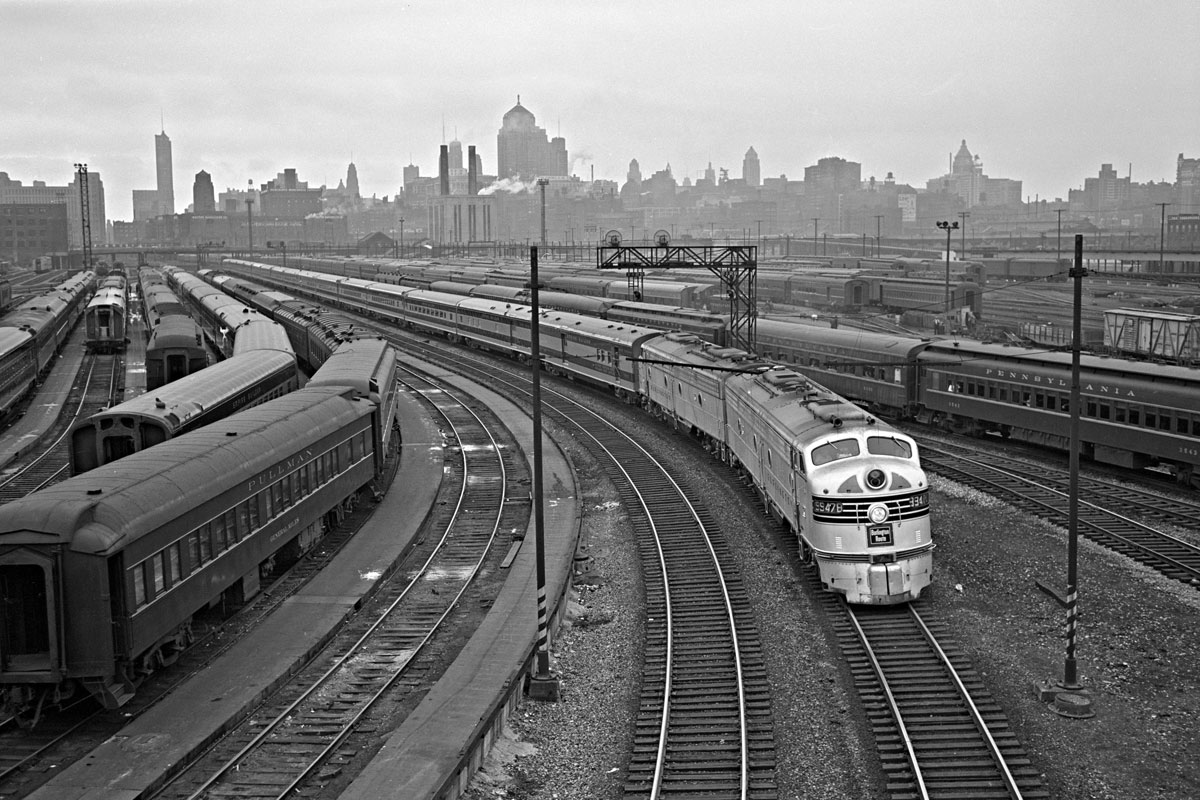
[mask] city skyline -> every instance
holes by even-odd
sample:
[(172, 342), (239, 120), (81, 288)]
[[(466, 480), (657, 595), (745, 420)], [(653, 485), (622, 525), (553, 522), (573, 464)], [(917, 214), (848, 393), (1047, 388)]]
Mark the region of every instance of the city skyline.
[(0, 131), (0, 168), (16, 180), (66, 183), (77, 160), (104, 176), (110, 219), (132, 219), (132, 188), (157, 185), (151, 136), (165, 129), (172, 141), (176, 207), (186, 207), (193, 175), (207, 170), (218, 190), (262, 183), (290, 166), (313, 185), (337, 186), (351, 160), (357, 165), (362, 195), (395, 195), (410, 159), (426, 175), (436, 175), (438, 146), (452, 139), (477, 146), (485, 174), (496, 173), (496, 132), (518, 94), (550, 136), (564, 136), (575, 175), (622, 181), (633, 158), (647, 174), (670, 164), (677, 179), (696, 179), (710, 163), (739, 178), (748, 147), (759, 154), (762, 176), (802, 179), (804, 168), (829, 155), (861, 163), (864, 179), (892, 174), (917, 188), (944, 172), (963, 138), (989, 174), (1023, 181), (1025, 197), (1063, 198), (1106, 163), (1138, 182), (1173, 180), (1176, 157), (1200, 155), (1200, 104), (1194, 103), (1200, 12), (1188, 3), (1158, 3), (1129, 20), (1125, 4), (1068, 2), (1054, 7), (1054, 18), (1033, 2), (979, 3), (968, 10), (948, 3), (924, 3), (907, 13), (866, 3), (748, 3), (701, 10), (668, 1), (649, 8), (617, 1), (597, 15), (590, 4), (499, 3), (483, 13), (426, 4), (357, 3), (332, 16), (325, 4), (161, 4), (0, 0), (0, 41), (17, 69), (0, 90), (7, 123)]

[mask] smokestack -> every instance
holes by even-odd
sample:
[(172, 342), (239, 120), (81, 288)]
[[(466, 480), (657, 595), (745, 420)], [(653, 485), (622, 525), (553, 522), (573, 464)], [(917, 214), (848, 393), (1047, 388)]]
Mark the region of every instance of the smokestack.
[(443, 144), (440, 146), (439, 163), (439, 173), (440, 195), (445, 196), (450, 195), (449, 166), (449, 162), (448, 145)]
[(476, 160), (476, 147), (473, 145), (468, 145), (468, 195), (477, 195), (477, 182), (478, 178)]

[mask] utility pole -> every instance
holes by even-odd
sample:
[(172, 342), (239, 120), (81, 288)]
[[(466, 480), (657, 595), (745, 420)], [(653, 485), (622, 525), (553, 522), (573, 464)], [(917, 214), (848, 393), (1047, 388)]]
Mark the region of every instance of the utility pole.
[(1066, 598), (1051, 593), (1067, 611), (1066, 651), (1062, 681), (1043, 681), (1038, 684), (1039, 697), (1045, 702), (1051, 702), (1055, 712), (1068, 718), (1085, 719), (1095, 717), (1091, 691), (1079, 683), (1076, 650), (1078, 630), (1078, 488), (1080, 457), (1079, 451), (1081, 399), (1081, 368), (1080, 364), (1082, 279), (1088, 274), (1083, 265), (1083, 234), (1076, 234), (1074, 267), (1068, 272), (1073, 281), (1073, 314), (1072, 373), (1069, 397), (1069, 438), (1070, 442), (1069, 463), (1067, 576)]
[(1159, 268), (1160, 278), (1165, 279), (1165, 264), (1164, 255), (1165, 233), (1165, 208), (1173, 203), (1161, 202), (1156, 204), (1161, 207), (1160, 236), (1160, 251)]
[[(561, 686), (558, 676), (550, 670), (549, 633), (546, 582), (542, 439), (540, 336), (538, 250), (537, 246), (530, 248), (530, 309), (531, 313), (530, 352), (533, 423), (533, 505), (535, 528), (536, 591), (537, 595), (537, 646), (533, 673), (530, 677), (530, 695), (536, 699), (556, 702), (559, 698)], [(542, 188), (544, 202), (544, 189), (548, 181), (543, 178), (537, 181)]]
[(881, 221), (884, 215), (874, 215), (877, 223), (876, 248), (876, 257), (881, 257)]
[(935, 225), (940, 229), (945, 230), (947, 235), (946, 256), (945, 279), (945, 312), (948, 317), (951, 310), (950, 275), (950, 260), (951, 232), (959, 227), (959, 222), (939, 221)]
[(814, 224), (813, 247), (813, 255), (816, 256), (817, 244), (818, 226), (819, 218), (811, 218)]

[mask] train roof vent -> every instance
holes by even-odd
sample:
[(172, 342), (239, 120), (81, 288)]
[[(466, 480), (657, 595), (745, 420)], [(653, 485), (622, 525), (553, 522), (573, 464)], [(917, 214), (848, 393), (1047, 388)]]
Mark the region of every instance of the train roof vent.
[(165, 409), (166, 405), (161, 399), (156, 397), (155, 400), (155, 407), (158, 409)]
[(236, 437), (239, 433), (235, 431), (227, 431), (225, 435), (228, 437)]
[(87, 494), (93, 496), (102, 494), (102, 489), (94, 488), (96, 489), (91, 489), (87, 490)]
[(802, 391), (811, 388), (811, 384), (801, 374), (785, 369), (776, 369), (761, 373), (761, 378), (767, 385), (780, 391)]

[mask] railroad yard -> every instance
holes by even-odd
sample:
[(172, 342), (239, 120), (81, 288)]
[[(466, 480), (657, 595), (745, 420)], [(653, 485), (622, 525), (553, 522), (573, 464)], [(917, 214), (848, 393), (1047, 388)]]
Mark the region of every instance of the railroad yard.
[[(564, 334), (542, 380), (549, 490), (551, 654), (558, 699), (523, 696), (535, 645), (528, 366), (478, 350), (498, 349), (490, 339), (469, 349), (431, 313), (412, 330), (403, 329), (381, 303), (368, 319), (319, 284), (254, 284), (273, 270), (242, 271), (203, 276), (239, 299), (235, 302), (196, 277), (168, 269), (173, 286), (264, 314), (294, 290), (294, 316), (326, 350), (299, 355), (319, 369), (307, 391), (334, 395), (353, 382), (375, 408), (396, 414), (394, 457), (378, 415), (363, 423), (379, 450), (345, 450), (366, 477), (341, 501), (295, 525), (322, 544), (250, 570), (265, 591), (225, 623), (219, 618), (240, 594), (227, 589), (188, 627), (197, 644), (142, 685), (134, 699), (87, 718), (77, 732), (55, 734), (57, 709), (36, 710), (46, 743), (5, 720), (0, 798), (54, 798), (116, 791), (145, 797), (302, 796), (326, 800), (377, 797), (384, 787), (412, 796), (552, 800), (640, 797), (824, 798), (987, 797), (1117, 800), (1200, 797), (1200, 644), (1193, 630), (1200, 606), (1200, 494), (1163, 479), (1181, 465), (1140, 476), (1086, 463), (1080, 479), (1078, 683), (1056, 706), (1036, 690), (1064, 676), (1066, 564), (1065, 456), (995, 435), (957, 437), (914, 424), (868, 420), (900, 447), (912, 438), (929, 479), (927, 508), (934, 546), (932, 581), (917, 601), (852, 606), (824, 589), (778, 507), (769, 515), (749, 470), (736, 471), (712, 456), (719, 444), (656, 419), (630, 401), (619, 370), (589, 374), (591, 352), (572, 363)], [(79, 373), (45, 380), (81, 420), (146, 391), (141, 341), (116, 355), (89, 352)], [(67, 477), (69, 419), (64, 416), (39, 448), (11, 444), (0, 490), (0, 507)], [(374, 381), (344, 371), (356, 337), (382, 353), (396, 407)], [(1069, 306), (1069, 288), (1004, 293), (1013, 308), (1048, 319)], [(139, 572), (138, 607), (185, 583), (188, 572), (159, 555), (159, 583)], [(290, 352), (282, 310), (244, 341)], [(492, 314), (491, 306), (434, 289), (404, 299)], [(1090, 320), (1134, 295), (1093, 285)], [(228, 339), (209, 358), (247, 358), (242, 340)], [(299, 477), (277, 502), (300, 506), (309, 484)], [(260, 417), (301, 397), (295, 391), (255, 406)], [(191, 569), (227, 545), (213, 527), (213, 554), (197, 545)], [(269, 626), (270, 615), (291, 612), (293, 634)], [(19, 407), (31, 423), (46, 399), (34, 396)], [(832, 431), (856, 424), (843, 403), (832, 421)], [(590, 331), (576, 322), (571, 334), (609, 337), (616, 323)], [(1021, 314), (990, 298), (992, 320)], [(229, 552), (245, 529), (229, 515)], [(599, 377), (625, 399), (583, 385)], [(25, 641), (10, 617), (3, 642)], [(205, 705), (188, 732), (187, 702)], [(141, 337), (142, 319), (129, 314), (129, 336)], [(141, 753), (133, 770), (126, 765), (130, 745)]]
[[(1200, 766), (1193, 757), (1200, 745), (1194, 718), (1200, 706), (1200, 643), (1191, 632), (1200, 604), (1197, 589), (1163, 577), (1105, 549), (1083, 541), (1080, 560), (1081, 628), (1078, 651), (1080, 680), (1094, 695), (1096, 718), (1076, 721), (1058, 715), (1035, 697), (1033, 683), (1063, 677), (1065, 613), (1034, 585), (1037, 579), (1060, 586), (1065, 582), (1065, 532), (957, 483), (935, 478), (934, 521), (938, 535), (938, 576), (926, 601), (950, 624), (950, 634), (980, 671), (985, 684), (1043, 777), (1048, 797), (1066, 800), (1124, 800), (1128, 798), (1192, 798), (1200, 791)], [(564, 679), (561, 703), (529, 703), (517, 714), (505, 740), (466, 796), (472, 800), (496, 797), (537, 800), (621, 797), (629, 742), (619, 731), (631, 727), (635, 676), (629, 665), (639, 654), (642, 608), (636, 601), (638, 578), (628, 530), (609, 490), (588, 498), (596, 526), (587, 533), (593, 560), (587, 579), (577, 591), (570, 624), (556, 645), (556, 667)], [(778, 797), (887, 798), (871, 732), (812, 591), (800, 587), (795, 554), (773, 525), (754, 512), (754, 499), (722, 469), (694, 458), (692, 443), (648, 426), (638, 432), (664, 444), (683, 463), (696, 464), (688, 472), (720, 515), (742, 572), (747, 575), (764, 641), (773, 694)], [(1177, 530), (1180, 535), (1200, 543), (1196, 530)]]

